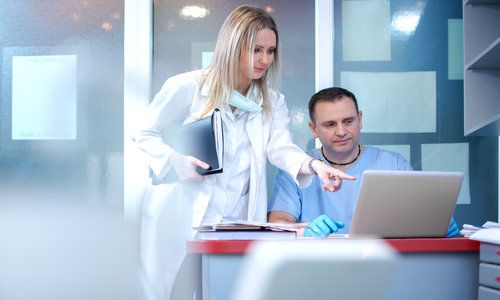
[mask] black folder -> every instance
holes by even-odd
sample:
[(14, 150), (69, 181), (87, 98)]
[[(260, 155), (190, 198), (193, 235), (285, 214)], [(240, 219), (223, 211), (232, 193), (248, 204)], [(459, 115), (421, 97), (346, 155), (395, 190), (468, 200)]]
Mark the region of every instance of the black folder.
[[(223, 172), (222, 164), (224, 143), (222, 125), (221, 113), (219, 109), (215, 109), (212, 115), (206, 117), (187, 124), (183, 126), (170, 137), (167, 142), (173, 149), (182, 154), (188, 156), (192, 156), (210, 165), (209, 170), (197, 167), (196, 171), (201, 175), (207, 175), (221, 173)], [(177, 180), (176, 171), (172, 169), (164, 178), (156, 178), (153, 173), (153, 184), (165, 183)]]

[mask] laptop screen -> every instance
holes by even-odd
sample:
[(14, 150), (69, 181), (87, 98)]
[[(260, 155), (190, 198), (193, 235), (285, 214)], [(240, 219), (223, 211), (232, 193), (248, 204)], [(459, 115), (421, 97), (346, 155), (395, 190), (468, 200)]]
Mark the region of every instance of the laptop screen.
[(445, 237), (447, 233), (449, 223), (454, 211), (464, 174), (460, 172), (405, 171), (379, 171), (372, 170), (364, 172), (349, 235), (369, 235), (388, 238)]

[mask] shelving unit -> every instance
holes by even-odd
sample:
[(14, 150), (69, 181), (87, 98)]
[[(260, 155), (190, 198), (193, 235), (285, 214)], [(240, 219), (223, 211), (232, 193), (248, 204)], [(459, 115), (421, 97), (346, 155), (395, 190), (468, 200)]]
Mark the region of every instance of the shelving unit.
[(480, 249), (479, 281), (480, 285), (478, 289), (478, 300), (499, 299), (500, 297), (500, 245), (481, 242)]
[(500, 69), (500, 37), (496, 40), (482, 52), (473, 60), (466, 67), (467, 70), (482, 69)]
[(463, 11), (464, 37), (464, 135), (491, 135), (496, 136), (500, 135), (500, 0), (465, 0)]

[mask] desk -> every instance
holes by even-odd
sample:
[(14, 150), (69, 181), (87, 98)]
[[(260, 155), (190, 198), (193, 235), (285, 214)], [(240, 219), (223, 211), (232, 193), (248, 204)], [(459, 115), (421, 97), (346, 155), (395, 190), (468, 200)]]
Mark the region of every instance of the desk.
[[(395, 273), (395, 278), (386, 299), (477, 299), (479, 255), (479, 242), (463, 238), (441, 239), (390, 239), (384, 240), (402, 255)], [(202, 290), (203, 300), (222, 300), (229, 299), (240, 269), (243, 256), (253, 241), (187, 241), (187, 252), (202, 255)]]

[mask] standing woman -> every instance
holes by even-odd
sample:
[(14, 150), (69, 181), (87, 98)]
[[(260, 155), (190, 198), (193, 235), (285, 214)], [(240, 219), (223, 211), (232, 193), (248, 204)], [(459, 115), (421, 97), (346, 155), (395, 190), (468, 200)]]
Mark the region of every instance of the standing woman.
[[(180, 74), (169, 78), (151, 103), (145, 124), (135, 139), (138, 145), (146, 155), (148, 163), (157, 178), (161, 178), (173, 169), (179, 179), (177, 183), (149, 185), (143, 209), (142, 240), (141, 254), (145, 287), (151, 299), (169, 299), (177, 273), (181, 267), (186, 265), (186, 241), (196, 234), (191, 228), (203, 222), (219, 222), (223, 220), (244, 220), (265, 222), (267, 210), (266, 157), (272, 164), (288, 173), (301, 187), (310, 184), (313, 174), (317, 174), (324, 183), (323, 190), (333, 191), (339, 188), (342, 180), (355, 178), (310, 157), (294, 144), (288, 126), (290, 122), (284, 96), (267, 85), (278, 69), (278, 33), (276, 25), (271, 16), (261, 9), (241, 5), (228, 16), (220, 30), (212, 62), (207, 69)], [(202, 177), (195, 171), (196, 167), (209, 168), (207, 164), (194, 157), (184, 155), (173, 150), (169, 145), (169, 134), (183, 125), (211, 114), (216, 107), (221, 110), (224, 135), (224, 150), (223, 173)], [(174, 290), (178, 289), (179, 277)]]

